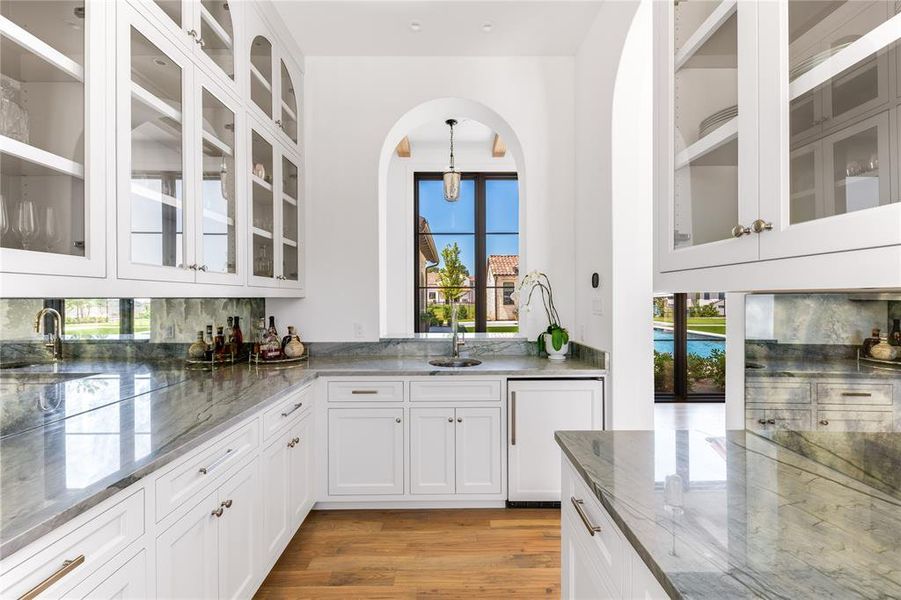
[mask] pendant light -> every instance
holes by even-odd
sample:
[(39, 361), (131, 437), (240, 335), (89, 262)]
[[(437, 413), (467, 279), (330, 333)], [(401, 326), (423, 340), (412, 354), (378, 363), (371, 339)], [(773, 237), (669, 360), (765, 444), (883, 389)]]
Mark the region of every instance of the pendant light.
[(450, 152), (449, 169), (443, 173), (444, 191), (444, 197), (449, 202), (456, 202), (459, 198), (461, 178), (461, 173), (455, 170), (453, 138), (454, 127), (458, 122), (454, 119), (448, 119), (446, 122), (450, 129)]

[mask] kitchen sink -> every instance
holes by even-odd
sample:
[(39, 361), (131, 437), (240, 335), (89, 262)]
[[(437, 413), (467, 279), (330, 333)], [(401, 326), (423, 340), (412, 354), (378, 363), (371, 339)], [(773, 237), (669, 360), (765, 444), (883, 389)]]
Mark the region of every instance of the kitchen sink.
[(481, 360), (470, 358), (459, 358), (446, 357), (434, 359), (429, 361), (430, 366), (445, 367), (452, 368), (476, 366), (482, 364)]

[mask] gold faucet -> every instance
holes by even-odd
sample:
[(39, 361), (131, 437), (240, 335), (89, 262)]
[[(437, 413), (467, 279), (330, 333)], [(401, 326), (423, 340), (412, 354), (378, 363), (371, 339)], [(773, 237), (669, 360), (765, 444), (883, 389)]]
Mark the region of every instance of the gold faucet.
[[(34, 331), (41, 335), (46, 335), (45, 342), (45, 346), (52, 350), (52, 356), (54, 360), (59, 360), (63, 358), (63, 354), (62, 339), (60, 335), (61, 327), (61, 316), (59, 312), (52, 308), (47, 307), (40, 310), (35, 318), (34, 327)], [(52, 315), (54, 320), (54, 331), (52, 336), (45, 334), (44, 327), (44, 317), (48, 314)]]

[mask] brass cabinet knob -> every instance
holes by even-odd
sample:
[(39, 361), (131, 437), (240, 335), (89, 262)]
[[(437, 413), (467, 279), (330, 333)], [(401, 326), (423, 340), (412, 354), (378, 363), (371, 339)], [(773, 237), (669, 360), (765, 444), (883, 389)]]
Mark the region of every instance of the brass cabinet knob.
[(224, 512), (224, 510), (223, 506), (221, 506), (211, 512), (211, 516), (220, 517), (221, 517)]
[(770, 424), (774, 424), (776, 423), (775, 419), (771, 418), (769, 419), (767, 419), (767, 423)]
[(458, 423), (464, 422), (463, 421), (462, 417), (458, 417), (457, 420)]
[(227, 499), (227, 500), (221, 503), (221, 506), (225, 508), (231, 508), (231, 507), (233, 503), (232, 499)]
[(771, 222), (767, 222), (761, 219), (757, 219), (752, 223), (751, 228), (754, 233), (761, 233), (764, 231), (769, 231), (773, 229), (773, 225)]
[(751, 228), (739, 224), (734, 227), (731, 231), (732, 236), (736, 238), (740, 238), (745, 235), (751, 235)]
[(830, 423), (829, 422), (827, 419), (823, 419), (819, 421), (820, 426), (821, 425), (826, 426)]
[(403, 420), (399, 417), (398, 416), (395, 420), (396, 423), (401, 423), (402, 421)]
[(762, 418), (761, 418), (756, 421), (760, 424), (763, 425), (764, 425), (767, 423), (766, 419)]

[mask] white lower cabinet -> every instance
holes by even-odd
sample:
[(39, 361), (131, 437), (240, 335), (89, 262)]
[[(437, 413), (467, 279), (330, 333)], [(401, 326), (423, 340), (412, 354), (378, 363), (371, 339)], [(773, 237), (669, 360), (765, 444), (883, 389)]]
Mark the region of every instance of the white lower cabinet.
[(143, 550), (131, 558), (123, 565), (110, 574), (101, 571), (86, 580), (69, 594), (66, 595), (71, 598), (97, 600), (142, 600), (147, 598), (147, 552)]
[(404, 464), (403, 453), (404, 441), (403, 408), (329, 408), (328, 413), (328, 469), (329, 495), (400, 495), (404, 493)]
[(259, 536), (256, 501), (259, 484), (257, 460), (254, 460), (229, 478), (219, 487), (203, 497), (192, 509), (156, 539), (156, 568), (157, 596), (161, 598), (226, 598), (249, 597), (253, 593), (256, 582), (259, 553), (257, 549)]
[(501, 417), (499, 408), (421, 408), (415, 407), (410, 409), (410, 450), (411, 494), (497, 494), (501, 492)]
[(669, 597), (662, 587), (599, 501), (584, 483), (565, 457), (562, 462), (561, 533), (561, 595), (564, 600), (602, 600), (623, 598), (649, 600), (662, 600)]

